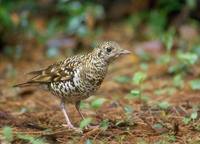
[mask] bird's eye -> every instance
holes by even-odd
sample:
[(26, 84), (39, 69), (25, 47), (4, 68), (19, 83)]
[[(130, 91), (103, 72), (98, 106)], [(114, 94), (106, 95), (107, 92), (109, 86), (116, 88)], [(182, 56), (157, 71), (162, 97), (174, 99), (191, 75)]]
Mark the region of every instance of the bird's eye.
[(112, 51), (112, 47), (108, 47), (107, 46), (106, 51), (110, 53)]

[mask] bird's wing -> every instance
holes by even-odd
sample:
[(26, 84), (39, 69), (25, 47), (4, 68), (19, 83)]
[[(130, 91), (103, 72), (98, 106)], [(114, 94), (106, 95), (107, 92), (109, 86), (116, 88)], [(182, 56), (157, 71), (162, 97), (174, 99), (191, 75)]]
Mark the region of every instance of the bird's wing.
[(76, 70), (78, 66), (81, 62), (81, 61), (79, 57), (74, 57), (67, 59), (63, 61), (53, 64), (44, 69), (36, 71), (34, 71), (27, 74), (29, 74), (33, 75), (33, 78), (26, 82), (21, 84), (15, 85), (15, 87), (18, 86), (29, 86), (31, 84), (38, 84), (42, 83), (42, 84), (46, 83), (55, 82), (66, 81), (71, 79), (75, 76), (74, 75), (75, 68)]
[(39, 74), (35, 76), (30, 80), (31, 82), (44, 83), (54, 82), (68, 80), (72, 78), (73, 77), (72, 72), (73, 68), (72, 67), (68, 68), (66, 68), (62, 69), (58, 66), (53, 65), (45, 69), (40, 71), (40, 74)]
[(43, 83), (56, 82), (69, 80), (73, 78), (74, 76), (74, 71), (77, 67), (80, 62), (81, 61), (72, 62), (74, 61), (67, 61), (65, 62), (64, 61), (51, 65), (45, 69), (43, 70), (33, 72), (31, 72), (36, 74), (31, 80), (32, 82)]

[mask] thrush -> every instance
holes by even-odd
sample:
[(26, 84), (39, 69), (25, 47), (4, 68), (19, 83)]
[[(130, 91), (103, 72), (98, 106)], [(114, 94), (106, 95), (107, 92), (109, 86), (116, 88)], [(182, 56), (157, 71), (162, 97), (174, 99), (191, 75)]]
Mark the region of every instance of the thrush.
[(100, 44), (89, 53), (87, 54), (77, 55), (69, 57), (62, 61), (55, 63), (51, 65), (46, 68), (36, 71), (30, 72), (33, 77), (29, 80), (27, 82), (15, 85), (15, 87), (32, 86), (39, 86), (44, 88), (51, 92), (54, 95), (60, 98), (61, 102), (60, 107), (64, 115), (68, 127), (72, 129), (76, 129), (71, 122), (67, 113), (67, 110), (65, 106), (66, 103), (70, 103), (75, 104), (76, 109), (83, 120), (84, 117), (80, 110), (80, 102), (85, 99), (92, 95), (97, 91), (101, 84), (107, 72), (109, 64), (122, 55), (129, 54), (130, 51), (121, 48), (118, 43), (112, 41), (108, 41)]

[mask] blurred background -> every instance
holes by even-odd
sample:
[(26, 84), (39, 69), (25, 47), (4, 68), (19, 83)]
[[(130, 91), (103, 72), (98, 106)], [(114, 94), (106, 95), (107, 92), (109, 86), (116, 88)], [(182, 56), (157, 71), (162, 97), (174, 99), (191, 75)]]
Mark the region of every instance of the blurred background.
[(160, 41), (165, 33), (170, 33), (180, 38), (182, 40), (177, 40), (174, 46), (180, 49), (190, 47), (198, 43), (200, 12), (198, 11), (200, 7), (200, 0), (145, 0), (141, 1), (137, 0), (116, 0), (112, 1), (102, 0), (84, 0), (80, 1), (72, 0), (27, 0), (25, 1), (19, 0), (14, 3), (10, 0), (0, 0), (0, 42), (1, 60), (8, 59), (12, 61), (30, 60), (39, 59), (39, 57), (54, 58), (63, 55), (65, 56), (73, 54), (82, 49), (89, 49), (94, 45), (96, 41), (109, 40), (115, 40), (129, 45), (132, 49), (136, 47), (135, 43), (153, 40), (152, 43), (147, 43), (147, 48), (152, 44), (153, 50), (156, 51), (162, 50), (162, 46), (166, 42)]
[[(47, 114), (52, 115), (53, 112), (57, 116), (47, 127), (55, 126), (53, 122), (62, 122), (62, 116), (59, 112), (56, 104), (49, 95), (41, 92), (36, 92), (31, 89), (22, 90), (11, 88), (12, 85), (25, 81), (25, 73), (45, 67), (54, 62), (79, 53), (91, 51), (94, 46), (99, 42), (107, 40), (115, 40), (124, 48), (132, 51), (133, 54), (122, 58), (115, 62), (111, 67), (109, 73), (96, 98), (92, 98), (88, 103), (83, 103), (82, 108), (86, 110), (89, 115), (93, 114), (91, 109), (95, 109), (96, 113), (100, 114), (107, 114), (103, 118), (96, 116), (96, 121), (108, 120), (113, 127), (108, 129), (120, 137), (124, 127), (132, 126), (133, 118), (133, 112), (138, 113), (143, 112), (142, 106), (147, 105), (156, 106), (161, 110), (165, 111), (171, 106), (180, 105), (189, 106), (183, 110), (189, 112), (180, 114), (184, 124), (188, 125), (193, 118), (199, 122), (197, 116), (200, 111), (198, 106), (193, 107), (194, 104), (199, 105), (200, 75), (199, 61), (200, 55), (200, 0), (109, 0), (19, 0), (15, 1), (9, 0), (0, 0), (0, 118), (5, 119), (5, 121), (0, 122), (0, 126), (13, 125), (20, 131), (26, 129), (19, 124), (25, 121), (27, 122), (30, 118), (40, 120), (45, 124), (43, 116)], [(183, 139), (197, 136), (197, 133), (183, 132)], [(122, 124), (122, 130), (120, 131), (115, 131), (115, 124)], [(14, 116), (19, 122), (17, 124), (7, 120)], [(162, 126), (154, 122), (156, 131)], [(29, 124), (26, 128), (30, 132), (34, 131)], [(100, 107), (105, 101), (105, 105), (104, 109), (96, 109)], [(106, 136), (102, 136), (105, 141), (111, 141)], [(62, 141), (69, 140), (69, 137), (63, 137)], [(41, 116), (33, 113), (41, 111)], [(138, 130), (140, 136), (140, 130), (147, 129), (139, 127)], [(55, 135), (55, 141), (61, 137)], [(22, 121), (20, 116), (26, 114)], [(200, 124), (199, 123), (198, 132), (200, 128)]]

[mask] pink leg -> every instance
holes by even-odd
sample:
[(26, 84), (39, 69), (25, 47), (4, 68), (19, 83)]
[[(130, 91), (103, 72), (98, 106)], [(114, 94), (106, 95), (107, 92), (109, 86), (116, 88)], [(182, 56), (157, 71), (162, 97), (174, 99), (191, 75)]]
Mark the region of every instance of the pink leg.
[(64, 103), (62, 101), (60, 106), (63, 113), (66, 121), (69, 128), (74, 129), (76, 128), (72, 125), (72, 124), (70, 120), (66, 111), (66, 108)]

